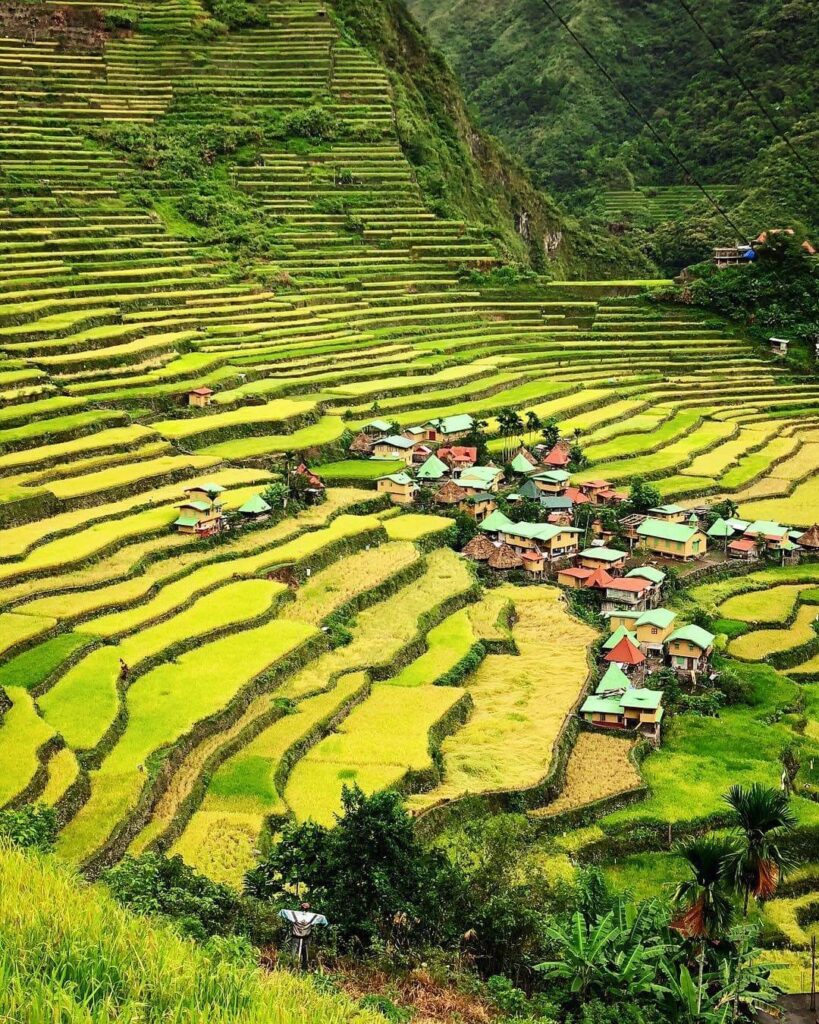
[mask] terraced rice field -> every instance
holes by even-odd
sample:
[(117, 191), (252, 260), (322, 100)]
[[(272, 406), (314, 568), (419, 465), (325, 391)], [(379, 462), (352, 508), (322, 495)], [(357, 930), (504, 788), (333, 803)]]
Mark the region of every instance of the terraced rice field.
[[(502, 588), (482, 595), (467, 565), (445, 547), (451, 520), (415, 514), (385, 516), (376, 502), (373, 478), (401, 466), (347, 458), (348, 439), (377, 414), (405, 426), (464, 411), (487, 421), (491, 452), (504, 449), (496, 415), (507, 406), (558, 418), (565, 432), (577, 431), (590, 463), (583, 475), (621, 482), (643, 472), (669, 497), (734, 494), (742, 510), (807, 525), (816, 502), (819, 386), (794, 380), (730, 326), (685, 308), (667, 309), (641, 298), (642, 283), (556, 282), (503, 288), (485, 276), (501, 258), (487, 232), (431, 211), (397, 135), (391, 85), (380, 66), (345, 36), (320, 0), (268, 0), (268, 25), (204, 41), (192, 33), (199, 3), (140, 4), (143, 28), (79, 60), (51, 40), (0, 39), (0, 707), (0, 805), (39, 796), (61, 814), (60, 854), (90, 868), (140, 848), (172, 849), (215, 876), (237, 881), (261, 838), (281, 814), (332, 820), (344, 781), (404, 788), (416, 813), (470, 793), (528, 789), (548, 774), (556, 739), (584, 684), (593, 632), (568, 615), (555, 590)], [(269, 138), (219, 165), (220, 180), (264, 232), (271, 249), (239, 265), (181, 212), (176, 186), (99, 137), (103, 126), (221, 127), (239, 107), (245, 120), (263, 122), (267, 112), (300, 113), (320, 105), (338, 126), (331, 140)], [(288, 453), (309, 459), (332, 485), (324, 505), (204, 544), (170, 531), (186, 486), (217, 480), (231, 512), (280, 476)], [(187, 406), (187, 391), (206, 385), (215, 393), (206, 409)], [(284, 566), (298, 581), (294, 590), (269, 577)], [(341, 623), (351, 641), (334, 647)]]
[(582, 808), (596, 801), (636, 789), (642, 785), (642, 776), (630, 756), (634, 742), (616, 737), (584, 732), (579, 735), (568, 761), (565, 785), (557, 798), (542, 808), (532, 812), (534, 817), (547, 818), (553, 815)]

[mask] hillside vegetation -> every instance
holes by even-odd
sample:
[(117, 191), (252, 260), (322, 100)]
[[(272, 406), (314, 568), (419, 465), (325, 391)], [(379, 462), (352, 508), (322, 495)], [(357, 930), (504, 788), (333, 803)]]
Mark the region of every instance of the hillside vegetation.
[[(626, 198), (636, 186), (690, 186), (670, 152), (656, 141), (540, 0), (491, 0), (477, 5), (464, 0), (408, 0), (408, 5), (450, 59), (485, 127), (498, 135), (534, 173), (537, 183), (580, 207), (595, 202), (605, 190), (612, 193), (600, 210), (612, 218), (625, 216), (640, 197)], [(765, 227), (793, 221), (817, 228), (818, 187), (677, 0), (639, 0), (624, 5), (613, 0), (556, 0), (555, 6), (628, 97), (701, 181), (713, 185), (741, 229), (752, 237)], [(695, 15), (808, 165), (815, 163), (819, 141), (819, 121), (812, 55), (819, 44), (819, 16), (810, 0), (767, 0), (752, 4), (734, 0), (690, 4)], [(638, 213), (649, 219), (675, 217), (692, 206), (711, 218), (698, 193), (690, 188), (673, 193), (652, 212), (640, 198)], [(713, 220), (712, 234), (732, 234), (726, 225)]]
[(207, 1021), (225, 1024), (373, 1024), (384, 1017), (358, 1008), (344, 998), (319, 994), (310, 983), (285, 972), (262, 974), (255, 966), (255, 956), (239, 942), (212, 942), (204, 947), (182, 937), (170, 926), (136, 917), (118, 907), (102, 887), (83, 886), (69, 871), (59, 868), (51, 858), (0, 846), (0, 1013), (7, 1020), (38, 1022), (58, 1019), (66, 1024), (116, 1020), (122, 1024)]

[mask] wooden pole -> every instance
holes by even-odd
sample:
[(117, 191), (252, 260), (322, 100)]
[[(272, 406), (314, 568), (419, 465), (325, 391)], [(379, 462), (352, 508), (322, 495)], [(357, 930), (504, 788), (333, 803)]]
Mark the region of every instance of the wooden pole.
[(811, 981), (810, 1008), (811, 1012), (816, 1012), (816, 935), (811, 936)]

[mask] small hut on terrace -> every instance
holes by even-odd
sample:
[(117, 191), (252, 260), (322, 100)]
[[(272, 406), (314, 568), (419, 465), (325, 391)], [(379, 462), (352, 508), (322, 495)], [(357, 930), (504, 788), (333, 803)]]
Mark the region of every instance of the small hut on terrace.
[(799, 536), (796, 541), (798, 545), (806, 550), (814, 552), (819, 552), (819, 524), (815, 524), (804, 533)]
[(469, 493), (453, 481), (451, 480), (445, 483), (437, 492), (435, 496), (435, 503), (442, 505), (456, 505), (465, 500)]
[(497, 549), (494, 544), (483, 534), (478, 534), (469, 541), (465, 546), (462, 553), (467, 557), (476, 561), (488, 561)]
[(501, 571), (505, 571), (514, 569), (521, 568), (523, 564), (523, 558), (509, 545), (505, 543), (494, 549), (487, 562), (490, 568)]
[(373, 438), (362, 431), (354, 439), (351, 443), (348, 450), (351, 454), (358, 455), (370, 455), (373, 443)]

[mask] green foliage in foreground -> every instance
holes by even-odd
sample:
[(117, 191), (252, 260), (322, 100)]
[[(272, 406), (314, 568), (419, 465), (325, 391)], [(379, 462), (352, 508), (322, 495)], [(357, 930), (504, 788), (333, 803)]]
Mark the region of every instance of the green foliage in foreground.
[(342, 997), (320, 995), (308, 982), (282, 973), (264, 975), (256, 968), (254, 952), (243, 941), (213, 939), (203, 947), (181, 937), (169, 926), (145, 921), (119, 908), (101, 889), (82, 886), (76, 877), (47, 858), (0, 847), (0, 1016), (6, 1020), (38, 1022), (59, 1020), (63, 1024), (101, 1024), (115, 1020), (121, 1024), (189, 1024), (195, 1021), (225, 1024), (377, 1024), (380, 1016), (359, 1010)]

